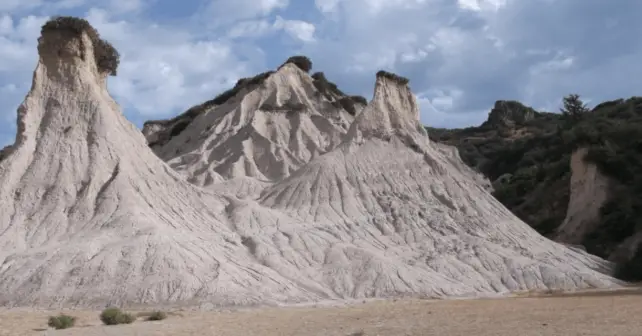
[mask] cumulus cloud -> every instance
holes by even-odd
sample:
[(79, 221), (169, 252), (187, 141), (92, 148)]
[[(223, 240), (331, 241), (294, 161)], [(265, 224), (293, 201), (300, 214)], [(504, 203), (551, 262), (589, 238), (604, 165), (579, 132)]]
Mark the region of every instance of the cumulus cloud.
[[(240, 76), (247, 76), (257, 69), (247, 61), (239, 60), (244, 55), (244, 50), (235, 50), (232, 44), (212, 39), (199, 39), (190, 31), (175, 26), (161, 25), (145, 20), (126, 20), (113, 16), (119, 13), (110, 9), (119, 1), (107, 2), (104, 9), (91, 8), (85, 16), (98, 30), (102, 36), (113, 43), (121, 54), (121, 63), (118, 76), (109, 78), (110, 91), (124, 108), (129, 118), (140, 121), (154, 117), (162, 117), (177, 113), (203, 100), (211, 98), (235, 83)], [(27, 16), (17, 19), (5, 14), (0, 17), (0, 71), (3, 75), (0, 80), (0, 115), (15, 124), (16, 108), (29, 88), (31, 75), (37, 60), (36, 46), (41, 26), (49, 18), (45, 16)], [(14, 127), (10, 129), (4, 127), (0, 132), (12, 134)], [(136, 9), (130, 6), (127, 11)]]
[[(446, 118), (453, 122), (447, 126), (466, 126), (484, 119), (496, 99), (517, 99), (533, 105), (557, 108), (563, 95), (574, 92), (594, 101), (635, 95), (641, 79), (625, 76), (621, 69), (639, 69), (639, 64), (633, 60), (642, 57), (642, 47), (634, 35), (642, 26), (634, 15), (642, 10), (642, 3), (632, 0), (619, 1), (618, 6), (600, 0), (530, 1), (502, 0), (411, 0), (407, 1), (353, 0), (316, 0), (316, 6), (326, 16), (325, 25), (317, 24), (320, 32), (325, 32), (309, 50), (322, 64), (335, 79), (355, 87), (365, 85), (364, 77), (381, 68), (399, 72), (410, 78), (413, 89), (425, 95), (425, 102), (431, 102), (431, 107), (422, 110), (422, 119), (429, 124), (437, 116), (442, 120), (446, 112), (457, 117)], [(442, 98), (433, 94), (445, 88), (460, 93)], [(341, 22), (341, 29), (330, 29), (337, 22)], [(607, 86), (604, 82), (605, 77), (612, 81)]]
[(40, 27), (46, 21), (47, 17), (31, 16), (14, 19), (7, 14), (0, 14), (0, 147), (3, 147), (13, 141), (16, 127), (16, 108), (24, 98), (25, 93), (29, 90), (31, 83), (30, 73), (36, 64), (37, 56), (34, 51), (36, 47), (36, 40), (40, 33)]
[(110, 90), (120, 103), (149, 118), (166, 116), (210, 98), (234, 84), (237, 79), (253, 70), (250, 65), (240, 60), (242, 53), (235, 50), (233, 45), (221, 41), (196, 39), (192, 34), (177, 27), (164, 26), (113, 19), (105, 10), (91, 10), (87, 18), (95, 26), (102, 36), (113, 43), (121, 54), (121, 63), (118, 76), (110, 79)]
[(40, 27), (47, 19), (46, 17), (30, 16), (25, 17), (15, 20), (10, 16), (6, 14), (0, 17), (0, 71), (7, 73), (21, 73), (26, 70), (33, 67), (37, 58), (34, 52), (37, 38), (40, 33)]
[(233, 23), (240, 20), (267, 16), (273, 12), (278, 10), (287, 8), (289, 4), (289, 0), (236, 0), (232, 1), (228, 0), (211, 0), (203, 12), (210, 20), (210, 26), (218, 26)]
[(239, 38), (263, 38), (268, 35), (282, 31), (286, 33), (294, 39), (303, 42), (313, 42), (316, 27), (311, 23), (299, 20), (286, 20), (279, 16), (278, 16), (271, 22), (267, 19), (249, 20), (237, 22), (228, 30), (227, 37), (234, 39)]
[(311, 23), (299, 20), (284, 20), (280, 17), (277, 17), (275, 24), (278, 28), (282, 29), (286, 32), (292, 37), (305, 42), (310, 42), (314, 41), (315, 26)]
[[(110, 10), (114, 13), (120, 13), (135, 12), (141, 10), (145, 5), (144, 0), (108, 0), (107, 2)], [(85, 0), (66, 0), (69, 1), (74, 1), (81, 2)]]
[(0, 4), (0, 12), (5, 12), (21, 10), (27, 9), (34, 8), (42, 4), (42, 0), (3, 0)]
[[(459, 127), (482, 123), (496, 99), (517, 99), (539, 108), (556, 110), (563, 95), (576, 92), (592, 102), (635, 95), (642, 84), (642, 77), (628, 75), (639, 71), (642, 49), (635, 34), (642, 29), (642, 22), (636, 17), (642, 10), (642, 3), (635, 0), (620, 0), (616, 6), (602, 0), (530, 0), (318, 0), (307, 2), (280, 0), (189, 0), (179, 3), (149, 0), (2, 0), (0, 4), (0, 118), (15, 122), (15, 109), (29, 88), (31, 75), (36, 59), (36, 42), (40, 27), (48, 15), (62, 13), (86, 16), (122, 53), (119, 77), (110, 78), (110, 90), (123, 107), (128, 118), (139, 124), (145, 119), (166, 117), (212, 97), (233, 85), (239, 77), (251, 75), (276, 66), (292, 54), (306, 54), (313, 60), (315, 69), (323, 71), (346, 92), (368, 96), (372, 94), (375, 72), (381, 69), (395, 71), (409, 78), (422, 109), (422, 121), (432, 126)], [(0, 129), (0, 140), (11, 134), (12, 128)]]

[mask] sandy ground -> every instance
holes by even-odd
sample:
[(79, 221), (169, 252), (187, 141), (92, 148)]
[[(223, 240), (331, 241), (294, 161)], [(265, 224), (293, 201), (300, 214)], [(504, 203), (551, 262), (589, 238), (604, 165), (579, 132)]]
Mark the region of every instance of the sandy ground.
[(214, 311), (208, 312), (174, 311), (167, 320), (156, 322), (145, 322), (142, 317), (132, 325), (114, 326), (101, 326), (97, 311), (74, 311), (69, 313), (79, 318), (76, 328), (57, 331), (45, 329), (47, 317), (54, 312), (33, 312), (6, 310), (0, 314), (0, 335), (22, 336), (28, 335), (129, 336), (191, 335), (244, 336), (251, 335), (274, 336), (305, 335), (342, 336), (401, 335), (423, 336), (427, 335), (524, 336), (558, 335), (607, 336), (642, 335), (642, 293), (639, 289), (634, 291), (585, 295), (527, 296), (501, 299), (459, 300), (438, 301), (416, 300), (380, 301), (342, 307), (311, 307), (269, 308), (235, 311)]

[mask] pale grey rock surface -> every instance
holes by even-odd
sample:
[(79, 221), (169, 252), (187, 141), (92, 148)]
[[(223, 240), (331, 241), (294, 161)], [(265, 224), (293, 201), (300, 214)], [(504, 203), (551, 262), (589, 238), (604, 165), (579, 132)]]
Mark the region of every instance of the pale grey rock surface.
[[(214, 183), (236, 178), (250, 177), (263, 181), (277, 181), (288, 176), (313, 158), (331, 150), (343, 141), (343, 137), (354, 117), (333, 101), (340, 98), (322, 94), (314, 85), (312, 77), (290, 62), (258, 84), (243, 90), (224, 104), (209, 109), (198, 115), (178, 134), (159, 146), (152, 146), (154, 152), (174, 169), (188, 178), (190, 182), (200, 186), (210, 186)], [(161, 126), (157, 123), (148, 125), (145, 130), (149, 142), (155, 142)], [(364, 106), (356, 106), (359, 111)]]
[[(346, 129), (315, 116), (321, 107), (308, 96), (309, 76), (289, 64), (265, 81), (265, 89), (245, 93), (201, 116), (167, 146), (168, 165), (150, 150), (142, 133), (124, 117), (106, 89), (106, 75), (98, 72), (87, 35), (70, 39), (52, 31), (41, 38), (32, 88), (19, 109), (17, 141), (0, 165), (0, 305), (56, 307), (60, 305), (96, 306), (173, 302), (225, 304), (289, 303), (407, 295), (437, 297), (490, 295), (512, 291), (554, 288), (571, 289), (618, 286), (617, 282), (599, 271), (608, 271), (608, 262), (543, 238), (494, 199), (452, 153), (433, 147), (419, 123), (417, 104), (408, 86), (378, 76), (373, 99)], [(277, 107), (287, 102), (299, 102), (312, 111), (288, 116), (260, 111), (266, 101)], [(279, 134), (264, 133), (269, 122)]]

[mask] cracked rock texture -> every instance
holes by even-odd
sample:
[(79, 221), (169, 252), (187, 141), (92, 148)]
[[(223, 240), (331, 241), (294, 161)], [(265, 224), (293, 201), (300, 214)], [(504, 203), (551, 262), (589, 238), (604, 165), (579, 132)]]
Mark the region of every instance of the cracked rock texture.
[[(106, 74), (98, 72), (87, 35), (73, 36), (52, 30), (39, 39), (39, 57), (31, 89), (18, 111), (17, 140), (0, 163), (0, 304), (39, 307), (120, 305), (171, 302), (189, 304), (208, 303), (234, 305), (306, 302), (406, 295), (437, 297), (490, 295), (512, 291), (554, 288), (565, 289), (618, 286), (618, 282), (603, 273), (610, 271), (610, 263), (545, 239), (496, 201), (450, 148), (432, 145), (419, 123), (416, 101), (407, 85), (379, 75), (373, 99), (354, 119), (323, 115), (322, 101), (310, 96), (312, 82), (307, 74), (289, 63), (265, 80), (260, 89), (242, 93), (201, 115), (158, 153), (165, 163), (147, 145), (145, 137), (124, 117), (106, 89)], [(285, 113), (273, 110), (295, 106), (298, 110)]]

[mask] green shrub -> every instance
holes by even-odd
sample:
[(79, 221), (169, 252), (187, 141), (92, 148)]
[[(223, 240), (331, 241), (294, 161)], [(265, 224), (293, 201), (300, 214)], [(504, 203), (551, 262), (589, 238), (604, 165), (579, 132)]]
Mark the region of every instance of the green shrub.
[(147, 317), (147, 321), (158, 321), (163, 320), (167, 318), (167, 314), (165, 312), (161, 311), (154, 311)]
[(367, 105), (368, 103), (367, 99), (365, 97), (357, 95), (352, 95), (354, 96), (350, 96), (350, 98), (354, 103), (358, 104)]
[[(181, 114), (173, 118), (165, 120), (153, 120), (144, 122), (144, 126), (155, 124), (166, 126), (174, 124), (174, 125), (170, 131), (169, 138), (173, 137), (181, 133), (194, 119), (214, 106), (221, 105), (225, 103), (239, 93), (242, 89), (247, 88), (251, 89), (254, 86), (260, 85), (275, 71), (268, 71), (249, 78), (240, 78), (237, 82), (234, 87), (223, 92), (214, 98), (203, 103), (192, 107)], [(160, 143), (158, 142), (148, 144), (152, 146)]]
[(347, 96), (340, 98), (338, 101), (338, 106), (336, 107), (341, 107), (347, 111), (351, 115), (355, 116), (357, 111), (355, 105), (358, 104), (367, 105), (367, 101), (365, 97), (359, 96)]
[(170, 132), (170, 137), (172, 137), (176, 136), (186, 129), (189, 124), (190, 124), (192, 120), (188, 119), (184, 119), (182, 120), (173, 126)]
[(117, 320), (119, 323), (120, 324), (129, 324), (133, 323), (136, 319), (137, 318), (133, 315), (129, 313), (122, 313), (117, 319)]
[(305, 56), (299, 55), (297, 56), (293, 56), (288, 58), (280, 68), (284, 66), (285, 64), (292, 63), (302, 70), (306, 72), (307, 74), (312, 68), (312, 64), (311, 60), (307, 57)]
[(314, 79), (313, 84), (317, 90), (329, 99), (332, 99), (332, 94), (341, 96), (345, 96), (345, 93), (340, 90), (335, 83), (328, 81), (323, 72), (317, 72), (310, 76)]
[(234, 87), (220, 94), (215, 98), (206, 104), (210, 106), (215, 105), (221, 105), (223, 104), (240, 92), (243, 88), (247, 88), (248, 86), (259, 85), (263, 83), (274, 71), (268, 71), (259, 74), (251, 78), (243, 78), (239, 79)]
[(106, 325), (130, 324), (135, 321), (135, 317), (131, 314), (123, 312), (118, 308), (112, 307), (113, 308), (108, 308), (102, 311), (100, 315), (100, 320)]
[(120, 60), (120, 56), (117, 50), (108, 42), (102, 39), (97, 31), (87, 20), (80, 18), (68, 16), (58, 16), (52, 18), (43, 25), (41, 29), (41, 34), (52, 31), (66, 30), (80, 37), (83, 32), (87, 34), (93, 45), (95, 61), (100, 71), (108, 73), (113, 76), (116, 76)]
[(357, 115), (356, 114), (355, 102), (349, 97), (343, 97), (338, 100), (341, 107), (347, 111), (347, 112), (353, 116)]
[(383, 77), (391, 80), (401, 85), (405, 85), (409, 83), (409, 79), (395, 74), (393, 73), (382, 70), (381, 70), (377, 72), (376, 77)]
[(63, 314), (61, 314), (57, 316), (50, 316), (48, 322), (48, 326), (57, 329), (65, 329), (70, 328), (74, 326), (76, 321), (76, 317), (71, 316)]
[[(431, 139), (457, 146), (465, 163), (478, 169), (492, 181), (505, 174), (510, 174), (514, 177), (506, 183), (496, 186), (494, 196), (515, 214), (542, 234), (553, 235), (565, 218), (570, 195), (570, 156), (577, 148), (588, 148), (585, 161), (596, 165), (602, 174), (610, 178), (610, 198), (601, 207), (599, 221), (592, 230), (582, 237), (581, 242), (589, 253), (608, 259), (626, 239), (642, 231), (642, 200), (639, 196), (642, 192), (642, 137), (642, 99), (636, 97), (605, 102), (590, 110), (576, 97), (574, 103), (565, 98), (566, 110), (574, 109), (577, 118), (565, 118), (559, 114), (535, 112), (528, 122), (508, 128), (508, 132), (501, 132), (497, 125), (487, 122), (481, 127), (453, 130), (428, 129)], [(634, 279), (642, 280), (642, 257), (639, 252), (632, 260), (619, 262), (616, 276), (625, 280)]]

